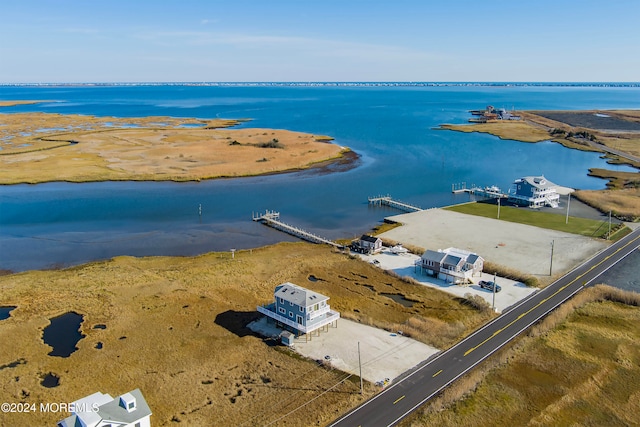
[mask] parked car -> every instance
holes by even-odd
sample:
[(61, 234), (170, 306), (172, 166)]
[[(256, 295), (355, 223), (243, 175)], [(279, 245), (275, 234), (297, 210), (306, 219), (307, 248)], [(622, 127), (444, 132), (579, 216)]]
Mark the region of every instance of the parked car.
[(495, 291), (496, 293), (501, 291), (501, 287), (494, 282), (492, 281), (479, 281), (479, 286), (484, 289), (487, 289), (493, 292), (494, 290), (494, 285), (495, 287)]

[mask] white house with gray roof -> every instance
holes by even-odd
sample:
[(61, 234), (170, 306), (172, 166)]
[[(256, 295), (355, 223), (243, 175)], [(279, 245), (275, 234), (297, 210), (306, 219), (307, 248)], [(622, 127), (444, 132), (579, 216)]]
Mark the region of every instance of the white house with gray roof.
[(557, 185), (549, 181), (543, 176), (527, 176), (514, 181), (509, 191), (508, 200), (519, 205), (534, 208), (549, 206), (556, 208), (559, 206), (559, 195), (557, 191)]
[(449, 283), (462, 283), (470, 281), (472, 277), (477, 274), (481, 274), (483, 269), (484, 259), (477, 254), (457, 248), (447, 248), (447, 249), (435, 251), (431, 250), (427, 250), (420, 259), (416, 261), (416, 267), (419, 267), (423, 273), (436, 277)]
[(109, 395), (98, 392), (78, 400), (71, 404), (71, 409), (72, 415), (59, 422), (56, 426), (61, 427), (150, 427), (150, 417), (152, 413), (143, 396), (139, 388), (114, 398)]
[(264, 306), (258, 306), (257, 311), (290, 328), (297, 334), (308, 334), (324, 326), (337, 322), (340, 316), (338, 312), (331, 310), (328, 303), (329, 297), (289, 282), (286, 282), (276, 287), (274, 293), (275, 302)]

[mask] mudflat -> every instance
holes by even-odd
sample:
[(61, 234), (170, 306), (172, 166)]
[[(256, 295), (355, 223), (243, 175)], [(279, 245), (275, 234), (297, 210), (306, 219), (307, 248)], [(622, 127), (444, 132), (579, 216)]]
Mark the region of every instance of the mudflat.
[(237, 120), (217, 120), (183, 119), (168, 117), (118, 118), (36, 113), (0, 114), (0, 184), (35, 183), (54, 181), (80, 182), (114, 180), (157, 181), (186, 181), (267, 174), (303, 169), (342, 157), (349, 149), (330, 143), (330, 137), (277, 129), (228, 128), (242, 123)]

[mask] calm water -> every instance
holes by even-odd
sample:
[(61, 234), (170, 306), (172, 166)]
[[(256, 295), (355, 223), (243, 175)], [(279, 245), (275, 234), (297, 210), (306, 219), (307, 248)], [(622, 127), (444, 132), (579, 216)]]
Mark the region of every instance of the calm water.
[[(208, 118), (253, 118), (245, 127), (281, 128), (333, 136), (337, 144), (349, 146), (362, 157), (352, 170), (320, 175), (314, 171), (274, 176), (193, 183), (95, 183), (83, 184), (55, 183), (0, 187), (0, 268), (17, 271), (70, 265), (121, 255), (190, 255), (216, 250), (251, 248), (294, 238), (251, 221), (252, 211), (280, 210), (283, 220), (329, 238), (352, 237), (366, 231), (396, 210), (367, 207), (367, 196), (389, 193), (395, 197), (425, 208), (466, 201), (468, 196), (453, 196), (450, 185), (461, 182), (500, 186), (505, 190), (516, 177), (541, 174), (561, 185), (587, 189), (604, 188), (604, 181), (586, 176), (588, 168), (607, 166), (597, 154), (569, 150), (552, 143), (526, 144), (488, 136), (433, 130), (440, 123), (464, 123), (469, 117), (468, 110), (487, 106), (521, 109), (589, 109), (640, 108), (640, 88), (528, 87), (209, 87), (163, 86), (155, 87), (94, 87), (0, 88), (0, 99), (45, 99), (57, 101), (39, 105), (5, 108), (2, 112), (37, 111), (127, 117), (153, 115)], [(617, 170), (629, 170), (623, 166), (611, 166)], [(202, 218), (198, 214), (198, 205), (202, 204)]]
[(64, 314), (50, 319), (50, 325), (44, 328), (42, 338), (44, 343), (52, 347), (52, 351), (47, 355), (61, 357), (69, 357), (72, 353), (78, 349), (75, 345), (85, 336), (80, 332), (80, 328), (83, 321), (83, 316), (74, 312), (68, 312)]

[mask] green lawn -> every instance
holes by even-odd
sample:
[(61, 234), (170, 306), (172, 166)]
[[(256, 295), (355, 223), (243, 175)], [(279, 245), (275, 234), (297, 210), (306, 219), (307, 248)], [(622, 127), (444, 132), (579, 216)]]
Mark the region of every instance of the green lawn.
[[(525, 208), (518, 208), (506, 206), (500, 207), (500, 220), (524, 224), (576, 234), (592, 237), (604, 237), (608, 230), (608, 222), (574, 217), (570, 216), (567, 224), (565, 224), (566, 216), (562, 214), (558, 214), (536, 211)], [(482, 203), (468, 203), (444, 208), (456, 212), (497, 219), (497, 205)]]

